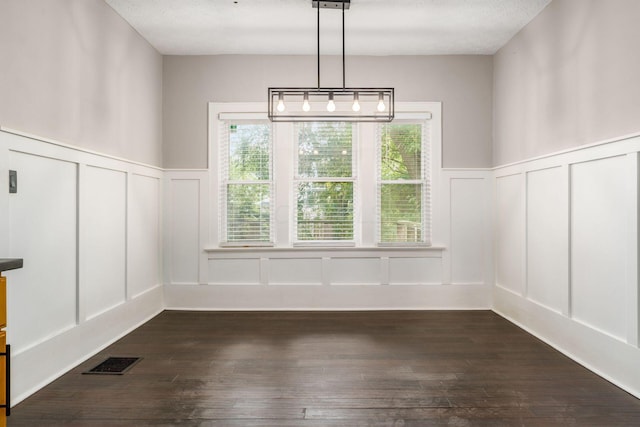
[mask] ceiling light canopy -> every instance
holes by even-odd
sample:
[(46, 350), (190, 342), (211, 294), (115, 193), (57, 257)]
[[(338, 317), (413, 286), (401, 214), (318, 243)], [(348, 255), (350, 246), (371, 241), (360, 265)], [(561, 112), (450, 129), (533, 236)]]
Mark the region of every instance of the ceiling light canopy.
[[(379, 122), (391, 122), (394, 117), (394, 88), (346, 87), (345, 80), (345, 26), (344, 13), (350, 6), (350, 0), (312, 1), (312, 7), (317, 9), (317, 87), (272, 87), (268, 89), (268, 116), (271, 121), (278, 122), (335, 121)], [(342, 9), (342, 70), (343, 84), (341, 88), (322, 88), (320, 81), (320, 8)]]

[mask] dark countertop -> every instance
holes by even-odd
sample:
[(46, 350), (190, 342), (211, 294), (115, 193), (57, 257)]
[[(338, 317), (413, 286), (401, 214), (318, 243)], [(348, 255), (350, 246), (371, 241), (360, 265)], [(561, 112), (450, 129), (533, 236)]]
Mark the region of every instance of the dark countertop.
[(23, 259), (8, 259), (0, 258), (0, 272), (8, 270), (18, 269), (23, 267)]

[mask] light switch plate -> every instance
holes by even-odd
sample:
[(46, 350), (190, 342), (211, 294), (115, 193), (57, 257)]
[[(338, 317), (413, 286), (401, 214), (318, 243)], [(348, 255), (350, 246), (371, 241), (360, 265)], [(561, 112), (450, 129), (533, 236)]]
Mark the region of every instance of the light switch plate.
[(17, 193), (17, 171), (11, 170), (9, 172), (9, 193)]

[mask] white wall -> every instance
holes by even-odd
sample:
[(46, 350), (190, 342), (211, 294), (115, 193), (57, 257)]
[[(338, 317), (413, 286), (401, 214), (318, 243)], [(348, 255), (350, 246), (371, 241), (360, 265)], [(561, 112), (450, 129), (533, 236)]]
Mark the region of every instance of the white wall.
[(162, 56), (102, 0), (1, 0), (0, 5), (0, 61), (2, 65), (0, 76), (0, 125), (49, 138), (99, 152), (158, 166), (162, 166)]
[(24, 258), (24, 269), (6, 272), (8, 280), (7, 300), (8, 312), (7, 341), (12, 347), (11, 385), (13, 405), (161, 311), (163, 307), (160, 271), (162, 171), (156, 168), (90, 153), (50, 141), (45, 141), (0, 131), (0, 188), (8, 189), (8, 169), (18, 173), (18, 193), (0, 192), (0, 236), (0, 252), (4, 257)]
[[(12, 345), (12, 401), (13, 405), (161, 310), (162, 306), (160, 248), (162, 170), (133, 162), (162, 166), (162, 56), (102, 0), (4, 0), (0, 2), (0, 127), (54, 139), (70, 146), (0, 132), (0, 230), (0, 256), (24, 258), (24, 269), (8, 272), (8, 343)], [(6, 193), (8, 170), (18, 170), (19, 193)]]
[(640, 122), (640, 86), (635, 84), (640, 68), (636, 42), (640, 36), (637, 18), (640, 14), (640, 2), (633, 0), (555, 0), (494, 56), (494, 164), (496, 168), (494, 185), (496, 278), (493, 300), (495, 310), (591, 369), (640, 397), (640, 352), (638, 345), (638, 161)]
[[(286, 309), (302, 310), (365, 309), (488, 309), (490, 305), (490, 288), (492, 281), (492, 266), (490, 196), (490, 171), (481, 169), (442, 169), (440, 153), (441, 129), (441, 107), (439, 103), (399, 103), (399, 112), (430, 112), (433, 147), (431, 152), (433, 221), (432, 248), (384, 248), (362, 243), (357, 247), (327, 248), (292, 248), (287, 239), (277, 238), (273, 248), (219, 248), (217, 239), (218, 217), (217, 211), (215, 141), (217, 125), (211, 124), (211, 170), (168, 170), (165, 174), (165, 300), (168, 308), (221, 310)], [(247, 103), (218, 103), (210, 113), (212, 124), (216, 121), (218, 112), (236, 112)], [(290, 155), (288, 144), (276, 144), (276, 156)], [(359, 158), (370, 152), (369, 144), (356, 144), (363, 150), (357, 154)], [(373, 237), (361, 240), (374, 242)]]
[(494, 70), (493, 165), (497, 166), (628, 134), (640, 132), (640, 87), (637, 83), (637, 77), (640, 73), (640, 57), (637, 53), (637, 42), (640, 38), (640, 27), (637, 22), (640, 11), (640, 2), (632, 0), (554, 0), (530, 23), (494, 56)]
[(494, 310), (621, 387), (640, 397), (640, 350), (638, 346), (639, 303), (638, 294), (638, 166), (640, 151), (640, 137), (633, 137), (573, 150), (495, 169), (496, 227), (496, 284), (493, 297)]
[[(164, 86), (164, 114), (163, 127), (165, 168), (207, 168), (207, 103), (212, 102), (266, 102), (267, 87), (290, 86), (313, 87), (316, 83), (316, 56), (218, 55), (214, 56), (165, 56), (163, 76)], [(386, 57), (348, 56), (346, 60), (346, 86), (373, 87), (395, 87), (396, 101), (437, 101), (443, 103), (443, 117), (446, 136), (442, 153), (444, 167), (478, 168), (491, 167), (492, 121), (492, 74), (493, 60), (491, 56), (468, 55), (451, 55), (447, 56), (400, 56)], [(322, 57), (322, 85), (328, 87), (341, 87), (341, 57)]]

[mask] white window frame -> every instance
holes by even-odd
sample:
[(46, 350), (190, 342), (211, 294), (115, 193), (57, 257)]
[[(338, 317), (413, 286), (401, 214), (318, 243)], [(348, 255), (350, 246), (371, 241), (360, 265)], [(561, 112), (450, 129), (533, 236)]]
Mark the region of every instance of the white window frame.
[[(211, 193), (210, 198), (210, 212), (209, 241), (214, 242), (217, 247), (273, 247), (275, 242), (258, 241), (230, 242), (226, 240), (226, 203), (222, 199), (227, 191), (223, 188), (226, 184), (226, 180), (223, 176), (224, 170), (220, 163), (227, 160), (222, 158), (227, 152), (228, 147), (223, 147), (226, 142), (222, 124), (231, 121), (259, 122), (268, 120), (266, 113), (262, 113), (258, 105), (254, 103), (209, 103), (209, 149), (208, 168)], [(274, 160), (275, 140), (275, 127), (271, 125), (271, 183), (272, 195), (275, 194)], [(275, 212), (272, 199), (271, 214), (271, 237), (275, 236)]]
[[(219, 234), (221, 238), (221, 245), (230, 247), (245, 246), (273, 246), (274, 226), (274, 215), (272, 202), (274, 198), (275, 194), (273, 174), (273, 155), (274, 149), (273, 138), (274, 128), (273, 124), (266, 120), (255, 118), (245, 118), (239, 117), (219, 120), (218, 124), (220, 137), (218, 166), (220, 183), (219, 190), (220, 215), (221, 219), (219, 223)], [(228, 203), (227, 198), (229, 185), (267, 185), (269, 189), (270, 204), (269, 209), (269, 240), (247, 240), (241, 241), (229, 240), (228, 235)], [(270, 134), (269, 165), (269, 180), (232, 180), (227, 176), (230, 168), (229, 161), (229, 146), (230, 138), (228, 126), (232, 124), (242, 125), (245, 124), (268, 125)]]
[[(358, 194), (359, 192), (357, 175), (358, 167), (358, 136), (359, 126), (355, 125), (352, 126), (352, 173), (350, 177), (325, 177), (311, 178), (299, 177), (298, 172), (299, 165), (297, 128), (298, 124), (293, 125), (294, 131), (294, 137), (292, 141), (294, 145), (293, 172), (291, 183), (293, 198), (291, 208), (291, 234), (292, 246), (296, 247), (313, 246), (327, 247), (328, 246), (356, 246), (356, 243), (359, 239), (359, 223)], [(352, 194), (353, 214), (353, 239), (347, 240), (299, 240), (297, 234), (297, 185), (304, 182), (348, 182), (352, 183), (353, 195)]]
[[(406, 180), (386, 180), (382, 178), (382, 159), (381, 150), (382, 146), (381, 133), (381, 127), (388, 124), (378, 124), (376, 131), (376, 207), (377, 216), (376, 237), (377, 245), (381, 247), (396, 247), (431, 246), (432, 221), (431, 220), (432, 214), (431, 161), (430, 163), (432, 145), (431, 136), (431, 119), (426, 117), (410, 119), (406, 117), (403, 119), (396, 119), (388, 125), (401, 124), (413, 124), (420, 125), (422, 133), (421, 141), (422, 145), (420, 162), (422, 175), (420, 179)], [(421, 193), (421, 232), (422, 238), (420, 241), (408, 242), (392, 242), (382, 241), (382, 225), (381, 208), (382, 186), (387, 184), (396, 185), (408, 184), (421, 185), (422, 189)]]
[[(379, 245), (377, 225), (377, 202), (376, 123), (360, 123), (355, 126), (354, 156), (357, 160), (354, 169), (355, 180), (354, 193), (354, 242), (312, 241), (296, 243), (293, 224), (295, 212), (295, 203), (293, 191), (294, 165), (296, 155), (295, 146), (294, 123), (278, 123), (273, 126), (272, 142), (273, 146), (272, 173), (275, 196), (272, 209), (274, 222), (272, 231), (274, 240), (270, 245), (275, 249), (292, 248), (300, 246), (334, 247), (351, 246), (357, 248), (371, 248), (388, 249), (388, 245)], [(440, 102), (396, 102), (396, 120), (430, 120), (431, 144), (430, 168), (431, 214), (430, 222), (432, 247), (446, 246), (445, 219), (440, 192), (442, 168), (442, 107)], [(267, 102), (213, 103), (209, 105), (209, 170), (210, 200), (209, 247), (223, 248), (227, 246), (221, 239), (221, 208), (218, 193), (221, 184), (218, 167), (219, 155), (219, 120), (224, 119), (266, 120)], [(403, 247), (421, 248), (427, 245), (412, 243)]]

